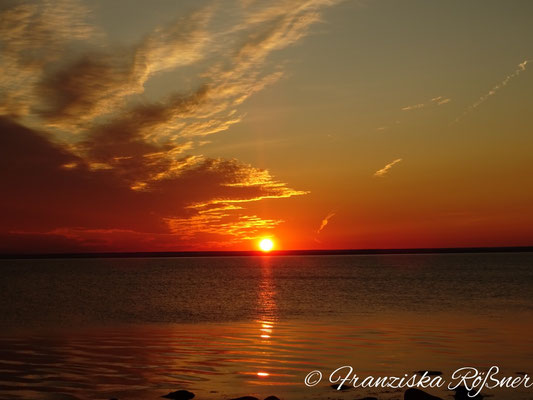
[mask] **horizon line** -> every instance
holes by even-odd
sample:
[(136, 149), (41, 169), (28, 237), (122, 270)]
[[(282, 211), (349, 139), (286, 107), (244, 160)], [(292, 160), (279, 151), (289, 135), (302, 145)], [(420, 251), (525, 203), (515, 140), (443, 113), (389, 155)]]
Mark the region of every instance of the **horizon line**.
[(172, 251), (112, 252), (66, 252), (44, 253), (0, 253), (0, 259), (42, 259), (65, 258), (146, 258), (213, 257), (285, 256), (324, 255), (358, 255), (419, 254), (488, 253), (523, 252), (533, 252), (533, 246), (499, 246), (495, 247), (448, 247), (426, 248), (398, 248), (376, 249), (315, 249), (273, 250), (268, 252), (264, 252), (259, 250), (218, 250), (196, 251), (192, 250), (182, 251)]

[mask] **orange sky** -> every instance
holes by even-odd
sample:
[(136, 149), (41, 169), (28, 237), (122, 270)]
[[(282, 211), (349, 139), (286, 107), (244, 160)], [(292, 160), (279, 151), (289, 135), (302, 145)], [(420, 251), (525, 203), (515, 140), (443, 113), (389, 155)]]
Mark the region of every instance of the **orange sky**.
[(533, 187), (529, 169), (532, 163), (533, 50), (531, 46), (533, 2), (525, 1), (423, 1), (277, 0), (262, 2), (248, 0), (168, 2), (67, 0), (59, 2), (22, 1), (0, 7), (0, 153), (2, 192), (0, 203), (0, 252), (158, 251), (165, 250), (254, 250), (262, 237), (272, 237), (280, 249), (390, 248), (533, 245)]

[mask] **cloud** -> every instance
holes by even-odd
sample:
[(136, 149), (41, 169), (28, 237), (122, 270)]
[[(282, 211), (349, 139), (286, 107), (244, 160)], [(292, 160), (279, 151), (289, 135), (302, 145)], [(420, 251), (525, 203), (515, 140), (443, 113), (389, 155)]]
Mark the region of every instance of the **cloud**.
[(36, 103), (36, 98), (33, 92), (35, 87), (44, 74), (45, 68), (59, 60), (63, 53), (62, 51), (68, 43), (85, 41), (98, 35), (98, 30), (88, 24), (86, 20), (90, 13), (81, 2), (73, 0), (59, 0), (57, 1), (27, 2), (16, 3), (9, 7), (10, 2), (0, 8), (0, 47), (2, 55), (0, 59), (0, 115), (6, 115), (19, 116), (28, 114), (31, 107)]
[[(223, 25), (211, 23), (216, 6), (208, 6), (155, 29), (138, 43), (126, 48), (115, 48), (103, 42), (60, 60), (52, 59), (46, 69), (42, 66), (26, 91), (33, 93), (28, 109), (32, 120), (41, 119), (44, 127), (54, 127), (81, 158), (88, 158), (96, 165), (106, 164), (113, 167), (146, 161), (173, 169), (171, 161), (178, 155), (199, 145), (205, 136), (224, 131), (242, 120), (237, 109), (248, 97), (281, 79), (283, 74), (279, 67), (267, 64), (267, 57), (273, 52), (294, 44), (307, 35), (310, 26), (319, 20), (321, 8), (334, 4), (338, 1), (314, 0), (303, 0), (289, 4), (285, 1), (262, 3), (251, 3), (242, 7), (240, 23)], [(201, 59), (206, 66), (195, 69), (198, 88), (184, 92), (174, 89), (162, 99), (148, 101), (143, 95), (146, 85), (154, 75), (197, 63)], [(61, 45), (66, 45), (69, 31), (67, 26), (60, 36), (65, 38)], [(5, 42), (10, 42), (10, 36), (6, 34)], [(92, 29), (86, 28), (83, 32), (88, 34)], [(40, 45), (46, 50), (46, 42)], [(153, 176), (161, 176), (162, 170)]]
[(403, 159), (399, 158), (386, 165), (386, 166), (379, 170), (374, 173), (374, 176), (377, 177), (384, 177), (389, 171), (393, 166), (402, 161), (402, 160)]
[(452, 100), (451, 99), (443, 97), (444, 96), (439, 96), (431, 99), (426, 103), (421, 103), (409, 106), (403, 107), (402, 109), (403, 111), (407, 111), (424, 108), (429, 106), (436, 105), (438, 106), (443, 105), (448, 103)]
[(436, 103), (437, 105), (441, 105), (449, 103), (451, 100), (451, 99), (443, 97), (444, 96), (437, 96), (439, 97), (432, 98), (431, 101), (432, 103)]
[[(61, 236), (74, 240), (76, 245), (71, 248), (77, 251), (86, 244), (86, 248), (113, 248), (113, 240), (121, 242), (121, 232), (130, 238), (144, 242), (150, 238), (163, 237), (165, 243), (173, 243), (176, 248), (187, 245), (189, 238), (201, 239), (203, 234), (227, 243), (249, 238), (259, 229), (269, 229), (279, 224), (280, 220), (248, 214), (241, 205), (266, 198), (286, 198), (303, 194), (274, 179), (268, 172), (237, 161), (188, 156), (174, 161), (182, 166), (173, 173), (155, 181), (145, 190), (131, 189), (133, 178), (116, 168), (93, 168), (84, 160), (60, 145), (52, 143), (46, 133), (36, 131), (4, 118), (0, 118), (0, 186), (6, 189), (0, 201), (0, 218), (3, 222), (0, 235), (14, 234), (19, 240), (31, 241), (44, 235)], [(156, 242), (150, 242), (153, 250), (162, 247)], [(60, 251), (69, 241), (61, 241), (58, 245)], [(94, 244), (94, 239), (98, 234), (103, 242)]]
[(519, 64), (518, 65), (518, 69), (513, 73), (505, 77), (505, 79), (498, 84), (494, 86), (491, 90), (472, 105), (472, 108), (477, 108), (491, 96), (495, 95), (497, 91), (507, 85), (511, 79), (518, 77), (521, 72), (526, 70), (526, 66), (529, 60), (526, 60)]
[(519, 77), (520, 73), (526, 70), (527, 64), (532, 60), (525, 60), (517, 65), (518, 68), (512, 73), (506, 76), (501, 82), (496, 85), (484, 95), (482, 96), (475, 102), (464, 111), (463, 114), (456, 118), (453, 122), (457, 122), (465, 116), (484, 103), (490, 97), (495, 95), (498, 91), (504, 87), (513, 79)]
[(317, 236), (328, 224), (330, 219), (334, 216), (335, 216), (335, 212), (330, 212), (321, 222), (321, 223), (316, 233), (317, 233)]
[(280, 220), (268, 219), (263, 219), (255, 215), (243, 215), (235, 219), (228, 213), (214, 212), (212, 213), (198, 215), (191, 218), (173, 219), (167, 220), (172, 233), (176, 235), (182, 240), (193, 240), (197, 243), (198, 239), (207, 240), (214, 240), (223, 237), (230, 237), (230, 239), (225, 241), (226, 245), (241, 242), (239, 241), (258, 239), (265, 229), (272, 229), (284, 221)]
[[(112, 44), (99, 28), (90, 24), (90, 10), (77, 0), (41, 1), (0, 7), (0, 110), (2, 130), (7, 132), (2, 138), (3, 169), (0, 176), (3, 187), (13, 188), (2, 200), (2, 216), (6, 222), (3, 234), (11, 233), (21, 240), (35, 240), (43, 235), (69, 239), (57, 241), (59, 247), (111, 248), (136, 243), (162, 247), (204, 243), (230, 243), (252, 237), (262, 230), (271, 229), (282, 223), (281, 219), (248, 213), (245, 206), (251, 202), (300, 196), (309, 192), (292, 189), (269, 172), (238, 161), (204, 157), (197, 149), (206, 141), (206, 136), (225, 131), (245, 118), (238, 109), (249, 97), (284, 78), (283, 64), (269, 59), (272, 53), (296, 44), (310, 33), (311, 26), (320, 22), (323, 9), (337, 4), (340, 0), (286, 0), (237, 2), (231, 7), (223, 7), (217, 2), (176, 18), (172, 22), (159, 26), (135, 43), (119, 46)], [(157, 96), (145, 93), (155, 76), (183, 74), (190, 87), (171, 86)]]
[(154, 76), (165, 71), (193, 64), (204, 57), (209, 38), (206, 27), (211, 15), (210, 9), (193, 13), (164, 27), (156, 29), (140, 43), (132, 48), (91, 51), (78, 57), (59, 69), (55, 69), (44, 77), (36, 89), (44, 105), (36, 107), (39, 115), (48, 125), (68, 129), (72, 129), (101, 116), (112, 113), (121, 108), (124, 98), (144, 92), (147, 81)]
[[(85, 133), (94, 121), (106, 116), (116, 119), (117, 114), (129, 113), (132, 102), (138, 102), (151, 78), (157, 75), (202, 62), (195, 72), (200, 87), (209, 87), (209, 95), (205, 102), (188, 121), (167, 119), (165, 129), (156, 135), (165, 136), (170, 130), (181, 136), (202, 136), (226, 130), (242, 118), (236, 114), (236, 108), (250, 96), (282, 78), (283, 74), (279, 67), (268, 64), (267, 59), (271, 53), (295, 44), (309, 33), (310, 26), (320, 20), (320, 9), (340, 2), (331, 0), (302, 0), (289, 2), (280, 0), (271, 2), (243, 4), (238, 13), (241, 21), (228, 20), (229, 23), (213, 22), (213, 15), (222, 11), (215, 5), (205, 7), (164, 26), (157, 27), (140, 42), (126, 47), (117, 47), (101, 41), (91, 46), (86, 41), (79, 51), (66, 51), (71, 40), (83, 39), (97, 30), (78, 21), (82, 11), (67, 6), (60, 14), (71, 24), (61, 23), (55, 18), (57, 25), (62, 27), (56, 35), (62, 40), (50, 41), (58, 51), (51, 52), (45, 36), (40, 42), (35, 40), (29, 34), (21, 41), (38, 47), (43, 54), (62, 53), (63, 58), (52, 57), (38, 64), (30, 71), (31, 79), (20, 79), (15, 86), (27, 94), (24, 113), (39, 117), (45, 125), (70, 132)], [(6, 28), (3, 41), (17, 58), (28, 52), (25, 46), (12, 44), (17, 41), (17, 35)], [(59, 13), (47, 1), (35, 11), (37, 20), (48, 22), (48, 15)], [(6, 26), (16, 26), (20, 17), (12, 9), (5, 13)], [(157, 100), (156, 104), (172, 109), (176, 90), (165, 99)], [(5, 82), (12, 81), (21, 65), (19, 61), (6, 76)], [(14, 96), (14, 90), (6, 84), (6, 101)], [(54, 27), (48, 27), (46, 31), (53, 31)], [(146, 98), (142, 98), (142, 103), (146, 104)], [(41, 8), (47, 10), (38, 14)]]
[(419, 109), (425, 107), (425, 105), (424, 103), (420, 103), (418, 104), (407, 106), (402, 108), (403, 111), (408, 111), (416, 109)]

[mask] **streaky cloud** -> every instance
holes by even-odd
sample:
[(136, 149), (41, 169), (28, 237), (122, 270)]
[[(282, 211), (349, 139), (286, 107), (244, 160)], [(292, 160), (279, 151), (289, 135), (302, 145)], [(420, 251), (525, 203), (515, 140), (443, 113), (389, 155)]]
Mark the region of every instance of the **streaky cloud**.
[(438, 106), (443, 105), (449, 103), (452, 99), (441, 96), (437, 96), (429, 100), (429, 102), (425, 103), (420, 103), (408, 106), (402, 108), (402, 111), (409, 111), (429, 107), (427, 106), (436, 105)]
[[(60, 246), (72, 245), (72, 249), (93, 248), (95, 235), (105, 242), (95, 245), (100, 249), (111, 247), (120, 242), (120, 233), (129, 232), (127, 236), (133, 240), (160, 238), (166, 243), (173, 241), (175, 246), (185, 245), (193, 237), (200, 241), (206, 239), (229, 243), (245, 240), (261, 229), (270, 229), (282, 222), (278, 219), (267, 218), (247, 213), (243, 206), (247, 203), (267, 199), (287, 198), (308, 193), (289, 188), (286, 184), (275, 179), (269, 172), (238, 161), (208, 158), (201, 156), (186, 156), (174, 159), (172, 173), (156, 164), (135, 165), (139, 174), (148, 174), (163, 170), (165, 173), (146, 187), (134, 188), (135, 178), (115, 166), (100, 165), (96, 167), (59, 144), (52, 143), (48, 134), (30, 129), (4, 117), (0, 117), (0, 186), (9, 188), (0, 200), (1, 236), (15, 235), (21, 242), (49, 235)], [(58, 235), (75, 241), (60, 241)], [(183, 232), (194, 226), (189, 236)], [(126, 170), (132, 174), (134, 167)]]
[(481, 105), (491, 97), (495, 95), (498, 91), (505, 87), (511, 80), (518, 77), (522, 72), (526, 71), (526, 65), (533, 60), (525, 60), (517, 65), (518, 68), (512, 73), (508, 75), (499, 83), (489, 90), (486, 94), (482, 96), (475, 102), (471, 105), (459, 116), (451, 123), (457, 123), (463, 118)]
[(384, 177), (389, 172), (392, 167), (402, 161), (402, 160), (403, 159), (399, 158), (395, 160), (386, 165), (382, 168), (374, 173), (374, 176), (377, 177)]
[[(16, 231), (20, 239), (48, 235), (52, 238), (63, 236), (83, 247), (99, 237), (98, 246), (110, 246), (121, 234), (138, 241), (143, 237), (159, 238), (166, 243), (185, 243), (192, 240), (228, 242), (255, 237), (259, 230), (272, 229), (283, 221), (246, 212), (245, 206), (250, 202), (304, 195), (309, 191), (291, 189), (287, 184), (274, 178), (269, 172), (238, 161), (205, 157), (194, 150), (206, 142), (206, 136), (226, 131), (246, 117), (238, 110), (247, 99), (285, 77), (283, 65), (269, 59), (273, 53), (298, 43), (312, 32), (310, 28), (321, 20), (323, 10), (340, 2), (336, 0), (287, 0), (235, 2), (234, 19), (215, 18), (223, 9), (218, 1), (155, 28), (138, 42), (122, 46), (112, 45), (98, 27), (89, 24), (90, 10), (77, 0), (41, 1), (0, 7), (0, 43), (3, 52), (0, 67), (0, 123), (10, 133), (3, 136), (5, 161), (24, 157), (28, 168), (15, 171), (5, 168), (0, 176), (8, 187), (17, 172), (24, 182), (3, 199), (7, 209), (5, 234)], [(171, 87), (158, 98), (149, 98), (144, 91), (155, 76), (185, 70), (194, 83), (192, 88)], [(30, 209), (27, 199), (36, 198), (38, 193), (47, 201), (54, 198), (55, 208), (48, 213), (44, 204), (33, 210), (33, 217), (21, 215), (23, 209)]]
[(36, 104), (38, 100), (34, 93), (35, 88), (43, 76), (46, 68), (60, 61), (66, 45), (71, 42), (86, 42), (92, 38), (99, 36), (99, 30), (88, 23), (87, 18), (91, 13), (84, 4), (76, 0), (58, 0), (58, 1), (24, 2), (14, 3), (9, 6), (0, 6), (0, 47), (2, 53), (0, 59), (0, 115), (6, 115), (18, 117), (28, 115)]
[(328, 224), (330, 219), (334, 217), (337, 214), (334, 212), (330, 212), (321, 222), (321, 223), (316, 233), (317, 233), (317, 236)]

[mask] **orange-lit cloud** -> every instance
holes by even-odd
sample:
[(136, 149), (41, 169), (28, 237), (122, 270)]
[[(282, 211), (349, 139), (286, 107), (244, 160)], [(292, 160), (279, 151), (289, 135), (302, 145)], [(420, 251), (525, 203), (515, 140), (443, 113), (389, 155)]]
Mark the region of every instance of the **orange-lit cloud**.
[[(14, 87), (29, 94), (25, 99), (25, 111), (42, 119), (46, 125), (69, 131), (86, 132), (92, 130), (92, 122), (104, 116), (122, 119), (121, 114), (129, 114), (132, 102), (127, 100), (144, 93), (146, 86), (155, 75), (195, 64), (202, 60), (205, 66), (199, 67), (196, 77), (204, 94), (204, 101), (184, 117), (179, 111), (175, 113), (176, 99), (185, 95), (175, 89), (167, 97), (151, 103), (143, 98), (142, 106), (158, 108), (164, 115), (155, 132), (151, 131), (149, 140), (172, 143), (183, 137), (203, 136), (225, 130), (241, 120), (236, 108), (250, 96), (283, 77), (283, 71), (267, 62), (268, 55), (297, 42), (307, 35), (309, 27), (320, 19), (320, 9), (338, 2), (330, 0), (304, 1), (288, 2), (279, 0), (275, 2), (243, 4), (241, 12), (241, 23), (225, 24), (211, 22), (213, 13), (222, 11), (212, 5), (186, 15), (165, 26), (157, 27), (136, 45), (118, 48), (101, 41), (91, 45), (88, 41), (78, 52), (64, 52), (64, 57), (48, 57), (29, 71), (31, 78), (20, 79), (15, 85), (7, 83), (18, 77), (23, 61), (18, 60), (28, 52), (27, 43), (38, 47), (39, 51), (51, 54), (46, 39), (36, 40), (31, 26), (16, 35), (6, 28), (1, 40), (17, 61), (4, 75), (7, 100), (14, 96)], [(32, 18), (38, 21), (38, 26), (50, 23), (50, 15), (60, 14), (65, 21), (51, 20), (59, 26), (57, 36), (62, 39), (49, 42), (60, 50), (65, 50), (71, 41), (86, 38), (99, 30), (79, 21), (82, 12), (72, 6), (59, 11), (46, 3), (33, 11)], [(3, 15), (6, 27), (17, 26), (21, 11), (8, 9)], [(46, 25), (46, 32), (53, 32), (56, 27)]]
[[(96, 247), (110, 249), (129, 238), (133, 247), (137, 243), (148, 243), (155, 249), (165, 246), (176, 249), (201, 244), (208, 240), (222, 244), (234, 243), (254, 237), (259, 230), (271, 229), (281, 223), (280, 219), (265, 218), (248, 213), (241, 205), (266, 198), (285, 198), (305, 193), (290, 188), (285, 184), (274, 179), (268, 172), (237, 161), (188, 156), (173, 161), (180, 167), (156, 179), (149, 180), (150, 184), (141, 190), (131, 188), (137, 177), (124, 167), (106, 166), (97, 168), (64, 147), (50, 142), (44, 134), (27, 128), (8, 119), (0, 118), (0, 169), (0, 185), (7, 189), (0, 202), (0, 217), (3, 222), (0, 236), (12, 236), (22, 242), (36, 240), (45, 235), (50, 235), (49, 244), (54, 237), (61, 250), (70, 240), (73, 249)], [(150, 176), (151, 168), (158, 170), (159, 166), (132, 164), (141, 175)], [(0, 249), (7, 252), (7, 242), (13, 250), (13, 240), (5, 240)], [(189, 241), (196, 237), (200, 242)], [(101, 240), (95, 242), (97, 235)]]
[(317, 231), (317, 234), (321, 234), (320, 233), (328, 224), (330, 219), (334, 216), (335, 216), (335, 212), (330, 212), (321, 222), (321, 223)]
[(393, 161), (374, 173), (374, 176), (377, 177), (384, 177), (389, 171), (392, 167), (402, 161), (402, 159), (400, 158)]
[[(271, 229), (282, 223), (282, 219), (246, 212), (246, 205), (252, 202), (303, 195), (308, 191), (292, 189), (269, 173), (238, 161), (208, 158), (197, 152), (207, 136), (227, 130), (244, 118), (238, 109), (246, 99), (283, 78), (283, 68), (268, 59), (271, 54), (295, 44), (309, 34), (309, 27), (320, 21), (322, 9), (340, 2), (336, 0), (309, 0), (236, 3), (236, 20), (213, 17), (226, 11), (216, 2), (176, 18), (172, 22), (159, 26), (134, 43), (118, 47), (107, 40), (102, 29), (91, 23), (91, 10), (76, 0), (44, 1), (7, 5), (0, 10), (0, 115), (6, 116), (0, 122), (5, 133), (2, 138), (2, 184), (13, 188), (1, 204), (6, 223), (2, 235), (12, 235), (22, 241), (47, 235), (66, 247), (69, 241), (75, 249), (92, 244), (109, 248), (122, 236), (133, 242), (160, 235), (161, 242), (176, 246), (199, 240), (223, 243), (252, 238), (262, 230)], [(146, 87), (159, 75), (172, 73), (186, 67), (192, 84), (189, 88), (171, 87), (159, 97), (146, 95)], [(96, 240), (96, 235), (108, 238), (109, 242)], [(18, 168), (10, 168), (16, 159)]]
[(199, 239), (205, 240), (208, 236), (213, 241), (222, 241), (227, 245), (233, 244), (246, 240), (252, 240), (261, 237), (260, 233), (267, 229), (272, 229), (284, 221), (282, 220), (265, 219), (254, 215), (241, 215), (236, 218), (229, 212), (220, 212), (214, 211), (212, 212), (200, 214), (190, 218), (171, 219), (167, 219), (171, 232), (179, 237), (179, 239), (195, 240), (195, 242)]

